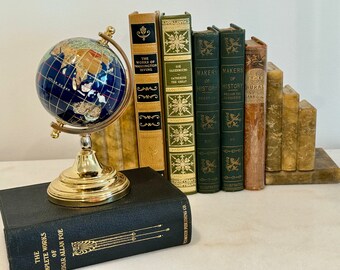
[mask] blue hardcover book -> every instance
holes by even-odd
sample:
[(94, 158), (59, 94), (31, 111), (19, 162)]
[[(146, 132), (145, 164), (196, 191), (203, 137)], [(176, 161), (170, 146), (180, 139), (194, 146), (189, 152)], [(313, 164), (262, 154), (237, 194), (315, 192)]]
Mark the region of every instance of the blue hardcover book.
[(52, 204), (48, 200), (46, 192), (48, 183), (10, 189), (0, 191), (0, 204), (4, 225), (4, 230), (10, 267), (11, 270), (60, 270), (72, 269), (124, 257), (179, 245), (188, 244), (191, 240), (191, 215), (189, 202), (186, 196), (158, 173), (149, 168), (142, 168), (122, 172), (129, 178), (131, 185), (131, 191), (126, 197), (113, 203), (101, 206), (86, 208), (68, 208)]

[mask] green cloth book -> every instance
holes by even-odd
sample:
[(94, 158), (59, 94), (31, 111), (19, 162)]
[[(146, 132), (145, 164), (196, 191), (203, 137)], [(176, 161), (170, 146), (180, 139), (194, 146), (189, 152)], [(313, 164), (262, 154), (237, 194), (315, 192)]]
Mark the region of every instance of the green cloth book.
[(219, 93), (220, 89), (219, 58), (219, 33), (216, 29), (209, 27), (206, 31), (193, 32), (193, 56), (194, 70), (193, 74), (194, 80), (195, 112), (196, 142), (197, 178), (197, 184), (198, 192), (205, 193), (212, 193), (220, 190), (220, 97)]
[(49, 183), (28, 186), (0, 191), (0, 207), (4, 224), (4, 231), (10, 268), (12, 270), (60, 270), (73, 269), (120, 258), (189, 243), (191, 239), (191, 215), (189, 202), (186, 196), (158, 173), (150, 168), (131, 169), (123, 172), (131, 182), (131, 192), (123, 198), (115, 202), (100, 206), (81, 208), (71, 208), (59, 206), (49, 202), (46, 190)]
[(245, 62), (245, 30), (231, 23), (230, 28), (220, 29), (214, 27), (220, 31), (220, 71), (221, 127), (221, 167), (222, 189), (225, 191), (239, 191), (244, 189), (244, 174), (243, 170), (244, 166), (243, 158), (244, 150), (244, 95), (245, 87), (244, 80), (245, 74), (244, 70)]
[(160, 18), (161, 32), (161, 45), (163, 68), (163, 82), (166, 134), (166, 141), (168, 160), (168, 176), (170, 181), (184, 193), (195, 193), (197, 189), (196, 184), (196, 168), (195, 145), (194, 105), (193, 90), (192, 65), (191, 19), (190, 14), (186, 13), (181, 15), (175, 15), (171, 16), (163, 14)]

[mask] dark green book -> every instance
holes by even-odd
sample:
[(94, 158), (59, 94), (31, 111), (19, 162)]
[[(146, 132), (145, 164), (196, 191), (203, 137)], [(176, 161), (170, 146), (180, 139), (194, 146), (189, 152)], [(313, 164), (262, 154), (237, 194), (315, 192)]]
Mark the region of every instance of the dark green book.
[(191, 16), (188, 13), (176, 15), (162, 15), (160, 18), (161, 32), (161, 46), (163, 70), (163, 87), (165, 120), (166, 130), (166, 146), (168, 161), (168, 173), (170, 181), (183, 192), (188, 194), (197, 192), (196, 176), (195, 137), (193, 84), (192, 65)]
[(193, 32), (193, 56), (194, 70), (193, 74), (194, 78), (195, 114), (196, 140), (197, 180), (197, 184), (198, 192), (205, 193), (210, 193), (220, 191), (220, 105), (219, 54), (219, 32), (215, 29), (209, 27), (206, 31)]
[(220, 35), (220, 76), (221, 112), (221, 165), (222, 187), (223, 191), (239, 191), (244, 189), (244, 164), (243, 160), (244, 136), (244, 94), (245, 88), (244, 80), (245, 74), (244, 70), (245, 62), (245, 30), (231, 23), (230, 28), (219, 29)]
[(115, 202), (101, 206), (85, 208), (68, 208), (52, 204), (48, 200), (46, 191), (48, 183), (10, 189), (0, 191), (0, 208), (2, 213), (8, 257), (11, 270), (54, 270), (58, 269), (63, 270), (77, 268), (106, 261), (178, 245), (188, 244), (191, 239), (191, 215), (189, 202), (186, 196), (157, 172), (149, 168), (142, 168), (122, 172), (129, 178), (131, 185), (131, 192), (123, 198)]

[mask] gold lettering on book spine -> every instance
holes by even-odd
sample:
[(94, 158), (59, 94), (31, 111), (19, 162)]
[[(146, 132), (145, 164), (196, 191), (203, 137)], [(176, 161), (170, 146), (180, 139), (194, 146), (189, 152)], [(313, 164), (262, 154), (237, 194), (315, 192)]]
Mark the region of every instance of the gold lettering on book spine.
[(75, 256), (79, 256), (105, 249), (110, 249), (119, 246), (131, 244), (144, 241), (149, 241), (154, 239), (158, 239), (164, 236), (164, 234), (170, 231), (170, 228), (164, 228), (163, 223), (158, 225), (152, 226), (134, 230), (110, 235), (92, 239), (73, 242), (71, 244), (73, 252), (72, 255)]
[(187, 244), (189, 240), (189, 227), (188, 216), (187, 205), (183, 204), (185, 205), (182, 205), (183, 213), (184, 229), (184, 233), (183, 244)]
[(245, 103), (248, 104), (264, 104), (265, 102), (265, 86), (263, 82), (265, 81), (265, 74), (266, 76), (265, 70), (264, 70), (260, 68), (254, 68), (250, 70), (249, 70), (246, 75), (246, 88)]

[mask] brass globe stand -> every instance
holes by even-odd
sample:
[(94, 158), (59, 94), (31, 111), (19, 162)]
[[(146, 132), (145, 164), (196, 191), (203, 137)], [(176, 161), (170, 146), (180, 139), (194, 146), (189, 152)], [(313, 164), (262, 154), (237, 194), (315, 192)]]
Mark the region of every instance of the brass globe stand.
[(81, 128), (65, 127), (61, 120), (57, 120), (57, 123), (52, 122), (53, 133), (50, 135), (54, 138), (58, 138), (61, 131), (62, 132), (81, 135), (81, 145), (82, 149), (77, 156), (72, 167), (65, 170), (53, 181), (50, 184), (47, 191), (50, 202), (60, 205), (71, 207), (85, 207), (101, 205), (112, 202), (121, 198), (128, 194), (130, 189), (130, 183), (127, 177), (123, 174), (110, 167), (100, 164), (96, 157), (95, 152), (91, 148), (91, 133), (102, 129), (115, 121), (123, 112), (127, 105), (132, 94), (131, 84), (132, 86), (131, 67), (125, 54), (119, 45), (111, 39), (114, 32), (113, 27), (108, 27), (107, 32), (98, 34), (103, 38), (97, 42), (107, 47), (109, 42), (115, 47), (124, 59), (126, 66), (127, 83), (126, 88), (127, 93), (116, 112), (108, 119), (94, 126)]
[(51, 182), (47, 191), (50, 201), (59, 205), (74, 207), (84, 207), (100, 205), (112, 202), (121, 198), (128, 194), (130, 187), (130, 183), (126, 176), (111, 167), (105, 166), (99, 163), (94, 152), (91, 148), (91, 143), (90, 136), (87, 134), (81, 137), (82, 149), (77, 156), (73, 166), (63, 171), (58, 178)]

